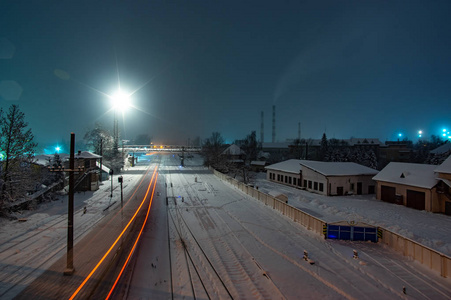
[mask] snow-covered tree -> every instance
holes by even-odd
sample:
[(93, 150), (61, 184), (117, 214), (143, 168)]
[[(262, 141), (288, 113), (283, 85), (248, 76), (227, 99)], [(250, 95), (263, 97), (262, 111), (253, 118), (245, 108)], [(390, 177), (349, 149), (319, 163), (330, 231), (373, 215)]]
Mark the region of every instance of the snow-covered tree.
[(6, 115), (0, 109), (0, 125), (1, 129), (0, 146), (0, 151), (3, 156), (1, 163), (1, 171), (2, 185), (0, 199), (2, 205), (4, 201), (12, 201), (23, 195), (32, 183), (30, 179), (32, 176), (30, 166), (35, 149), (37, 145), (33, 140), (34, 138), (31, 129), (27, 129), (28, 124), (25, 120), (25, 114), (21, 111), (17, 105), (12, 105)]

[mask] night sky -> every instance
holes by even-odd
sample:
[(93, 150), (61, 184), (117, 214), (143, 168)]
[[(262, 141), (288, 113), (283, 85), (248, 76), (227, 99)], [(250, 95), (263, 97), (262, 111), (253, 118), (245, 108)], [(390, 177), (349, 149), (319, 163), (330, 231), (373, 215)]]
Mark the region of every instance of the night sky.
[(439, 133), (442, 128), (451, 129), (451, 40), (451, 1), (189, 1), (0, 1), (0, 107), (6, 109), (12, 104), (19, 104), (38, 142), (44, 145), (69, 139), (70, 132), (75, 132), (78, 140), (98, 121), (112, 131), (113, 113), (108, 96), (117, 91), (119, 82), (123, 92), (130, 93), (134, 108), (129, 108), (120, 119), (122, 138), (131, 139), (142, 133), (152, 135), (155, 143), (182, 143), (197, 137), (206, 138), (218, 130), (228, 142), (243, 138), (254, 130), (260, 135), (260, 113), (264, 112), (265, 142), (270, 142), (272, 135), (272, 105), (276, 105), (276, 139), (297, 138), (300, 121), (302, 138), (320, 138), (324, 131), (329, 138), (369, 137), (383, 141), (396, 139), (399, 131), (414, 141), (420, 128), (428, 136)]

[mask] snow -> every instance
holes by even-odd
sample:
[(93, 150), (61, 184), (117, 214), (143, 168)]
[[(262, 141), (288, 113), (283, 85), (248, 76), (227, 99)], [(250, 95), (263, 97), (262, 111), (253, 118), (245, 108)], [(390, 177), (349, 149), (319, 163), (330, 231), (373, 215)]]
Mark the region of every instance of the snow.
[(294, 159), (290, 159), (285, 161), (267, 166), (266, 169), (282, 171), (292, 173), (299, 174), (302, 167), (306, 167), (326, 176), (336, 176), (359, 175), (374, 175), (378, 173), (378, 171), (368, 167), (351, 162), (326, 162)]
[(391, 162), (372, 179), (376, 181), (381, 181), (394, 183), (424, 188), (431, 189), (438, 183), (434, 171), (437, 167), (436, 165), (420, 164), (409, 163)]
[[(449, 156), (445, 161), (434, 170), (435, 172), (440, 173), (451, 174), (451, 156)], [(451, 144), (450, 142), (449, 144)]]
[[(371, 243), (354, 243), (346, 241), (328, 241), (309, 231), (256, 200), (216, 178), (199, 165), (196, 159), (186, 161), (187, 168), (184, 177), (176, 177), (179, 161), (174, 157), (174, 167), (167, 167), (161, 178), (166, 177), (166, 182), (174, 182), (173, 197), (183, 196), (185, 201), (170, 209), (180, 208), (178, 212), (184, 215), (198, 238), (209, 251), (208, 255), (224, 265), (223, 270), (230, 265), (237, 265), (237, 270), (246, 270), (249, 275), (238, 272), (229, 275), (229, 280), (245, 287), (252, 282), (261, 294), (275, 287), (284, 293), (285, 298), (295, 299), (302, 295), (306, 298), (320, 298), (329, 299), (377, 297), (384, 298), (398, 296), (401, 287), (406, 285), (410, 294), (420, 295), (431, 280), (437, 285), (434, 289), (450, 291), (449, 282), (419, 265), (409, 261), (388, 248)], [(451, 255), (450, 217), (412, 209), (376, 200), (373, 195), (333, 197), (324, 196), (267, 181), (265, 173), (257, 173), (253, 183), (260, 191), (287, 195), (290, 204), (330, 223), (344, 221), (355, 221), (383, 227), (424, 244), (447, 255)], [(60, 200), (41, 205), (37, 210), (20, 215), (26, 222), (0, 220), (0, 259), (2, 263), (0, 275), (0, 298), (11, 299), (58, 258), (65, 254), (67, 196), (61, 196)], [(110, 181), (103, 183), (98, 191), (75, 194), (75, 232), (82, 232), (76, 237), (75, 243), (104, 216), (104, 209), (111, 204), (118, 205), (120, 194), (116, 189), (113, 199), (109, 199)], [(131, 191), (147, 167), (141, 164), (124, 172), (124, 191)], [(316, 265), (310, 265), (302, 260), (302, 251), (307, 247)], [(360, 260), (352, 259), (352, 250), (354, 246), (359, 252)], [(296, 282), (310, 288), (299, 294)], [(438, 299), (446, 299), (446, 293), (438, 292)], [(266, 273), (269, 277), (255, 275), (257, 271)], [(113, 179), (115, 190), (118, 186), (116, 175)], [(397, 274), (409, 274), (409, 279)], [(42, 264), (42, 257), (49, 259)], [(88, 212), (83, 213), (84, 206)], [(363, 284), (359, 287), (355, 282)]]
[(240, 147), (234, 144), (232, 144), (226, 149), (221, 153), (224, 155), (240, 155), (245, 154), (244, 151), (242, 151)]
[[(15, 214), (18, 220), (10, 221), (0, 217), (0, 259), (1, 263), (0, 270), (0, 299), (7, 299), (12, 298), (48, 268), (59, 258), (66, 253), (67, 219), (67, 195), (60, 195), (58, 200), (40, 204), (36, 210), (24, 211)], [(84, 237), (106, 214), (105, 209), (109, 206), (111, 211), (116, 206), (120, 205), (120, 191), (117, 176), (113, 176), (113, 198), (110, 198), (111, 190), (111, 181), (100, 182), (100, 188), (96, 191), (81, 192), (74, 195), (74, 243)], [(123, 190), (125, 194), (136, 186), (142, 175), (148, 167), (147, 164), (124, 170), (123, 175)], [(139, 159), (143, 161), (149, 157), (143, 157)], [(86, 206), (86, 213), (83, 212)]]
[(449, 256), (451, 255), (451, 237), (449, 229), (451, 228), (451, 217), (445, 215), (412, 209), (404, 206), (388, 203), (376, 199), (374, 195), (335, 196), (331, 197), (308, 192), (273, 182), (267, 181), (265, 173), (258, 173), (253, 183), (261, 191), (268, 193), (282, 193), (288, 196), (288, 202), (289, 204), (302, 210), (329, 223), (343, 221), (350, 221), (361, 222), (387, 229), (413, 240)]
[(337, 176), (360, 175), (374, 175), (378, 173), (378, 171), (374, 169), (352, 162), (327, 162), (317, 161), (301, 160), (300, 163), (303, 166), (311, 169), (325, 176)]
[(451, 143), (448, 142), (429, 152), (432, 154), (442, 154), (447, 152), (451, 150)]

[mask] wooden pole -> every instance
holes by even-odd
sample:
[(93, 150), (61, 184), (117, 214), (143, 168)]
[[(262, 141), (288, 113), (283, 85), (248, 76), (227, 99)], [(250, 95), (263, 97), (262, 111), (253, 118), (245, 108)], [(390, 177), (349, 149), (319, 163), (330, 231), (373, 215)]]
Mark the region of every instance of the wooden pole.
[(73, 261), (73, 232), (74, 210), (74, 168), (75, 170), (74, 161), (74, 156), (75, 134), (71, 132), (70, 156), (70, 165), (69, 169), (71, 170), (69, 173), (69, 183), (68, 206), (68, 222), (67, 245), (67, 264), (65, 272), (64, 270), (64, 275), (71, 275), (75, 272)]

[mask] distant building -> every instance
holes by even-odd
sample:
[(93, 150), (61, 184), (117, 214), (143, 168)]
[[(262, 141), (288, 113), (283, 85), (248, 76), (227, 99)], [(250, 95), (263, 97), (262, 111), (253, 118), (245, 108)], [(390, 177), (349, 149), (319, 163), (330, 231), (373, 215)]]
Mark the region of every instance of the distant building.
[(305, 189), (312, 192), (329, 196), (336, 195), (363, 194), (371, 194), (375, 192), (375, 183), (371, 178), (378, 173), (378, 171), (352, 162), (326, 162), (292, 159), (265, 167), (267, 171), (267, 180)]
[[(93, 191), (99, 189), (99, 177), (100, 179), (99, 169), (97, 165), (97, 161), (100, 160), (101, 156), (87, 151), (78, 151), (74, 156), (75, 161), (74, 162), (75, 168), (84, 168), (83, 172), (75, 173), (75, 186), (76, 190), (81, 191)], [(69, 157), (65, 156), (67, 160), (64, 162), (65, 168), (69, 168)]]
[(221, 154), (221, 156), (225, 157), (228, 163), (240, 164), (244, 164), (245, 153), (240, 147), (234, 144), (232, 144), (224, 150)]

